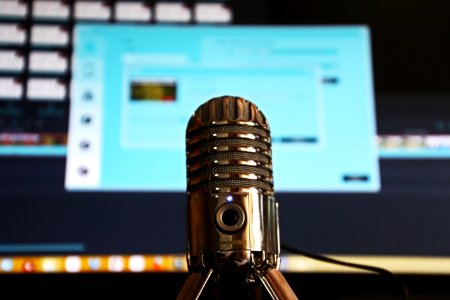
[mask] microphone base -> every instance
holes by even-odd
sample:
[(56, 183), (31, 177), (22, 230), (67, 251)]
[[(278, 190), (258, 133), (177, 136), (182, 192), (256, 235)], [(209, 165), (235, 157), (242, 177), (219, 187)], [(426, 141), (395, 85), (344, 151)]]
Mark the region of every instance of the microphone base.
[(194, 300), (213, 299), (219, 300), (226, 299), (235, 299), (242, 300), (246, 299), (259, 300), (299, 300), (287, 282), (281, 272), (275, 269), (271, 269), (264, 273), (254, 269), (249, 274), (232, 272), (217, 272), (212, 269), (210, 269), (205, 272), (194, 272), (190, 273), (178, 295), (176, 300), (187, 300), (196, 299)]

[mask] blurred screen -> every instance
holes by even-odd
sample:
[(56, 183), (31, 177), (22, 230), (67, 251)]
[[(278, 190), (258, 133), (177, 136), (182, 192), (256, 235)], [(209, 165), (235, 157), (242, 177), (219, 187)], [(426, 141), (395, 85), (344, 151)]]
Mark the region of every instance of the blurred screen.
[(352, 191), (375, 192), (380, 188), (370, 48), (369, 29), (363, 26), (294, 27), (242, 26), (203, 26), (199, 27), (171, 26), (144, 27), (140, 26), (79, 25), (75, 31), (74, 69), (66, 176), (66, 187), (70, 190), (119, 190), (184, 191), (186, 179), (185, 160), (185, 131), (190, 116), (199, 105), (211, 98), (224, 95), (240, 96), (256, 103), (269, 120), (273, 145), (273, 161), (277, 191)]
[[(402, 0), (388, 2), (354, 0), (344, 1), (199, 1), (1, 0), (0, 8), (0, 273), (155, 272), (186, 271), (184, 135), (188, 118), (201, 103), (221, 94), (233, 94), (244, 97), (258, 105), (267, 117), (272, 128), (275, 194), (279, 205), (281, 242), (306, 251), (327, 254), (350, 261), (381, 266), (396, 272), (430, 274), (449, 274), (450, 252), (449, 200), (450, 192), (450, 89), (448, 74), (450, 46), (449, 1), (414, 2)], [(283, 252), (280, 269), (287, 272), (317, 272), (334, 270), (331, 264), (321, 265)]]

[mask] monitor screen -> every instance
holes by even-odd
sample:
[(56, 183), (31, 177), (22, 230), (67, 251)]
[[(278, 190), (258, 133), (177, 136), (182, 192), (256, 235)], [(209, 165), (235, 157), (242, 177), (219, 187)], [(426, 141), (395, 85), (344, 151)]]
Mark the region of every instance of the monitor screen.
[(180, 26), (80, 25), (75, 28), (74, 68), (72, 91), (66, 175), (66, 187), (70, 190), (131, 190), (181, 192), (186, 190), (185, 135), (188, 120), (198, 106), (209, 99), (224, 95), (236, 95), (254, 102), (265, 113), (271, 128), (273, 162), (277, 192), (317, 191), (343, 191), (376, 192), (379, 188), (378, 160), (369, 31), (365, 26), (300, 27), (296, 26), (210, 26), (192, 27)]
[[(261, 108), (271, 125), (275, 192), (279, 207), (281, 243), (304, 250), (386, 268), (399, 273), (450, 274), (450, 228), (448, 219), (450, 187), (450, 87), (448, 83), (449, 41), (447, 3), (394, 1), (390, 10), (380, 3), (362, 4), (357, 1), (333, 4), (323, 1), (166, 1), (36, 1), (2, 0), (0, 9), (0, 274), (20, 273), (145, 272), (186, 272), (186, 170), (184, 148), (187, 120), (199, 105), (216, 96), (231, 95), (247, 98)], [(316, 263), (282, 249), (281, 270), (287, 272), (333, 272), (333, 265)]]

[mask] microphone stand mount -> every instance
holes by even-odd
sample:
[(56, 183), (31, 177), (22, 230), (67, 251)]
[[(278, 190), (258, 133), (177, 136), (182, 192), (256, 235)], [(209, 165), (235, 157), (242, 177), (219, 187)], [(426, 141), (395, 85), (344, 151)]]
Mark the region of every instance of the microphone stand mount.
[(191, 271), (178, 295), (176, 300), (205, 299), (251, 299), (260, 300), (264, 299), (281, 300), (293, 300), (298, 299), (281, 272), (272, 266), (269, 262), (262, 259), (262, 252), (254, 253), (252, 261), (243, 268), (229, 269), (222, 269), (220, 267), (207, 267), (206, 265), (196, 270)]

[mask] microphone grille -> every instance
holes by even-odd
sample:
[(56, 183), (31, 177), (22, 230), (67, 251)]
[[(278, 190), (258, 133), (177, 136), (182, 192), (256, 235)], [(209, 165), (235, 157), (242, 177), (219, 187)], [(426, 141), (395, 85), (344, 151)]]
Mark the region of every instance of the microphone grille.
[(255, 104), (241, 97), (223, 96), (210, 99), (196, 109), (188, 123), (186, 134), (187, 182), (188, 192), (196, 190), (208, 190), (215, 192), (228, 192), (236, 189), (249, 188), (255, 188), (267, 193), (273, 193), (273, 186), (270, 131), (269, 125), (264, 115)]
[(249, 122), (251, 121), (259, 123), (261, 126), (269, 128), (268, 123), (263, 113), (259, 110), (257, 106), (247, 100), (240, 97), (226, 96), (211, 98), (210, 100), (203, 104), (194, 112), (194, 116), (203, 122), (218, 121), (245, 121)]

